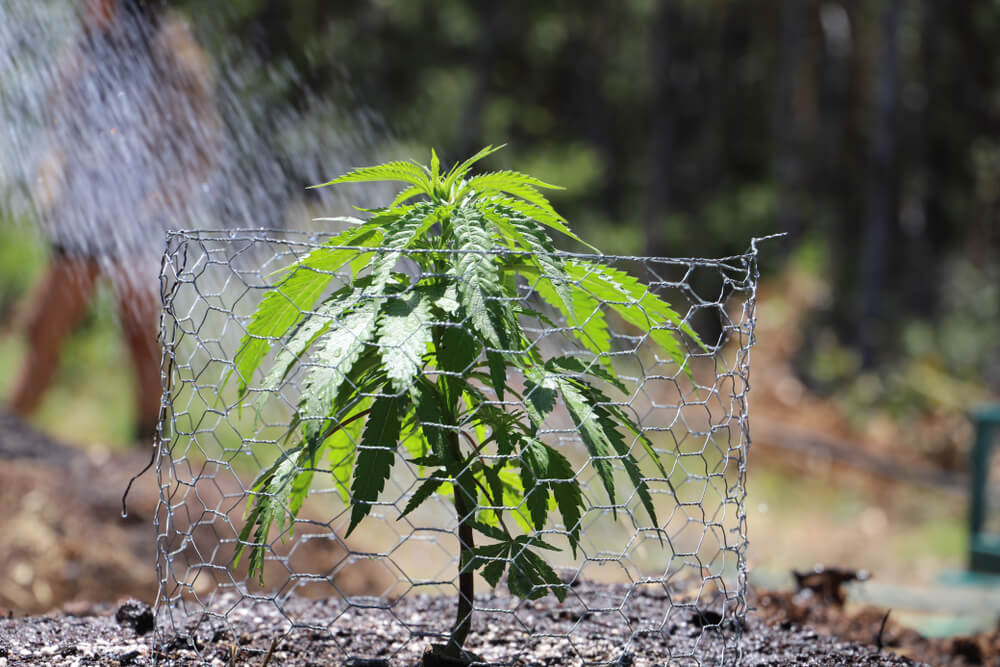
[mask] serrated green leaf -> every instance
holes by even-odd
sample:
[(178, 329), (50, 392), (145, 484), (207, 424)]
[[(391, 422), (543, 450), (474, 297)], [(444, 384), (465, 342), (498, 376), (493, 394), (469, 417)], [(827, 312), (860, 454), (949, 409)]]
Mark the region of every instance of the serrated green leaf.
[(470, 521), (465, 522), (470, 526), (487, 537), (499, 541), (504, 542), (509, 541), (510, 536), (500, 529), (475, 521)]
[[(324, 441), (321, 446), (329, 461), (329, 468), (335, 484), (337, 491), (345, 505), (350, 505), (350, 498), (349, 487), (358, 445), (360, 441), (364, 421), (360, 419), (355, 419), (346, 425), (336, 429)], [(355, 414), (364, 410), (372, 399), (365, 399), (355, 407)], [(346, 416), (340, 423), (347, 422)]]
[[(538, 599), (544, 596), (550, 590), (555, 593), (549, 578), (555, 575), (555, 581), (560, 585), (558, 577), (541, 558), (531, 552), (527, 547), (523, 546), (520, 550), (513, 546), (511, 552), (513, 556), (508, 575), (508, 587), (512, 594), (522, 598), (533, 599)], [(538, 561), (544, 564), (541, 570), (537, 565)]]
[[(245, 547), (250, 547), (249, 576), (259, 575), (262, 583), (262, 572), (263, 562), (267, 549), (267, 542), (272, 524), (277, 523), (279, 532), (283, 531), (287, 515), (293, 516), (298, 511), (307, 492), (309, 484), (299, 484), (300, 497), (292, 501), (293, 486), (303, 472), (295, 462), (301, 450), (295, 449), (284, 453), (261, 475), (257, 478), (252, 486), (254, 497), (253, 505), (246, 517), (246, 523), (241, 531), (237, 548), (234, 557), (234, 566), (238, 565)], [(251, 543), (250, 538), (251, 533), (253, 538)]]
[(566, 190), (563, 186), (551, 184), (530, 175), (510, 170), (499, 171), (482, 173), (468, 180), (468, 184), (471, 189), (480, 190), (490, 189), (510, 192), (507, 187), (524, 186), (534, 188), (540, 188), (556, 190)]
[(491, 311), (489, 300), (500, 296), (498, 287), (500, 283), (499, 268), (495, 260), (487, 253), (494, 247), (489, 222), (470, 209), (460, 208), (452, 216), (452, 229), (455, 236), (456, 247), (460, 252), (456, 258), (452, 274), (456, 280), (461, 301), (473, 327), (492, 346), (499, 347), (506, 336), (501, 333)]
[(488, 145), (469, 158), (461, 163), (457, 164), (450, 169), (444, 180), (443, 187), (446, 191), (450, 191), (461, 179), (463, 179), (473, 164), (486, 157), (504, 148), (504, 145), (496, 146)]
[(567, 264), (567, 271), (574, 280), (578, 280), (583, 288), (603, 301), (629, 323), (649, 334), (650, 338), (666, 351), (679, 367), (685, 367), (690, 375), (691, 369), (685, 365), (686, 354), (677, 332), (683, 330), (701, 349), (707, 349), (692, 328), (672, 309), (670, 305), (648, 290), (646, 286), (631, 275), (613, 268), (586, 262), (572, 261)]
[(515, 227), (511, 219), (505, 215), (500, 214), (494, 206), (478, 201), (473, 201), (472, 206), (487, 219), (496, 226), (499, 233), (498, 240), (509, 249), (514, 250), (523, 250), (529, 247), (529, 243), (521, 235)]
[(440, 458), (432, 453), (427, 455), (413, 458), (407, 461), (411, 463), (423, 467), (438, 467), (444, 465)]
[(332, 324), (357, 304), (362, 295), (362, 291), (347, 286), (325, 299), (315, 311), (307, 314), (300, 322), (286, 342), (282, 344), (271, 368), (261, 385), (263, 389), (272, 390), (277, 389), (300, 358), (313, 344), (316, 340), (328, 331)]
[(530, 239), (530, 250), (535, 254), (525, 257), (516, 271), (532, 279), (532, 286), (542, 299), (561, 313), (566, 322), (572, 329), (572, 334), (590, 351), (597, 357), (608, 373), (614, 376), (614, 369), (607, 355), (611, 348), (611, 337), (600, 302), (578, 286), (573, 284), (563, 262), (558, 261), (550, 255), (555, 249), (540, 230), (531, 231), (521, 219), (514, 222), (523, 233), (522, 238)]
[[(520, 478), (525, 491), (523, 500), (528, 512), (527, 530), (543, 530), (547, 516), (548, 506), (547, 501), (548, 491), (544, 484), (539, 484), (530, 468), (523, 465), (520, 470)], [(520, 510), (515, 509), (514, 514), (521, 514)]]
[(616, 497), (613, 473), (613, 466), (611, 460), (613, 456), (607, 436), (593, 414), (593, 406), (588, 403), (586, 397), (574, 383), (565, 378), (557, 377), (556, 381), (567, 409), (581, 438), (590, 454), (592, 463), (608, 495), (610, 503), (614, 506)]
[(556, 407), (558, 385), (554, 378), (549, 377), (542, 369), (532, 367), (524, 370), (525, 378), (524, 404), (535, 431), (542, 426), (546, 418)]
[(439, 476), (434, 476), (424, 481), (417, 489), (411, 497), (403, 511), (397, 519), (401, 519), (412, 512), (431, 496), (441, 485), (447, 481), (447, 471), (440, 471)]
[(549, 565), (545, 560), (530, 550), (526, 549), (522, 551), (521, 562), (526, 562), (529, 567), (531, 574), (528, 575), (533, 579), (536, 586), (546, 586), (557, 598), (561, 602), (565, 600), (567, 594), (566, 589), (559, 576)]
[(505, 541), (478, 547), (474, 550), (474, 555), (469, 568), (475, 570), (482, 568), (482, 576), (491, 587), (496, 587), (508, 563), (507, 559), (511, 546), (510, 542)]
[(432, 329), (428, 324), (431, 319), (431, 300), (425, 290), (415, 290), (407, 294), (390, 299), (383, 307), (378, 329), (377, 343), (379, 347), (386, 372), (396, 391), (403, 392), (407, 390), (422, 367), (422, 358), (431, 340)]
[(432, 184), (437, 184), (440, 176), (440, 161), (436, 152), (432, 147), (431, 152), (431, 165), (429, 170)]
[(593, 353), (608, 374), (614, 374), (608, 355), (611, 347), (611, 337), (605, 317), (598, 300), (578, 289), (566, 289), (566, 296), (560, 295), (551, 281), (543, 278), (533, 283), (533, 287), (542, 299), (561, 313), (570, 327), (573, 335), (586, 349)]
[(450, 373), (463, 374), (470, 368), (480, 354), (482, 347), (467, 330), (459, 326), (443, 326), (441, 330), (440, 340), (438, 346), (437, 363), (442, 370)]
[(374, 401), (356, 457), (353, 483), (351, 488), (352, 508), (350, 524), (344, 536), (350, 535), (364, 517), (370, 513), (372, 505), (381, 493), (388, 478), (395, 459), (395, 454), (401, 428), (401, 417), (405, 412), (405, 399), (397, 396), (381, 396)]
[(610, 384), (623, 393), (628, 394), (628, 389), (617, 376), (607, 371), (607, 369), (599, 365), (593, 360), (586, 364), (581, 360), (575, 357), (562, 356), (549, 359), (545, 364), (548, 369), (555, 373), (562, 371), (584, 376), (590, 376), (601, 379)]
[(381, 304), (375, 301), (365, 301), (345, 317), (339, 325), (323, 337), (317, 345), (314, 365), (310, 367), (303, 381), (303, 392), (298, 411), (303, 420), (303, 431), (307, 439), (315, 437), (321, 430), (323, 421), (315, 418), (327, 416), (333, 408), (334, 400), (342, 384), (374, 335), (376, 322)]
[(440, 309), (447, 315), (453, 315), (459, 311), (460, 307), (458, 300), (458, 293), (457, 288), (454, 283), (449, 283), (441, 295), (434, 302), (434, 306)]
[(637, 461), (631, 453), (628, 445), (617, 428), (615, 421), (611, 419), (607, 411), (600, 406), (596, 406), (593, 414), (615, 452), (620, 456), (627, 473), (636, 491), (654, 526), (658, 526), (655, 508), (645, 477), (641, 472)]
[[(526, 242), (525, 250), (532, 253), (525, 258), (529, 264), (534, 264), (538, 270), (534, 287), (544, 299), (563, 314), (570, 326), (582, 328), (574, 332), (588, 348), (598, 354), (609, 351), (610, 339), (601, 315), (599, 306), (582, 301), (574, 301), (575, 296), (585, 297), (581, 290), (573, 288), (564, 267), (565, 262), (557, 260), (553, 255), (555, 248), (545, 232), (539, 227), (523, 217), (515, 215), (511, 220), (520, 238)], [(595, 309), (600, 319), (591, 322), (592, 314)], [(589, 326), (589, 338), (582, 329)]]
[(529, 563), (523, 558), (515, 558), (510, 564), (508, 571), (507, 583), (510, 593), (515, 596), (522, 599), (527, 598), (532, 594), (534, 587), (534, 583), (530, 574), (531, 568)]
[(516, 542), (526, 547), (535, 547), (550, 551), (557, 552), (562, 551), (559, 548), (544, 541), (540, 536), (534, 534), (518, 536), (515, 540)]
[(416, 416), (419, 422), (420, 428), (433, 454), (441, 463), (453, 479), (462, 474), (463, 462), (456, 459), (450, 446), (449, 437), (452, 431), (446, 425), (444, 415), (441, 408), (439, 394), (430, 382), (415, 384), (411, 389), (410, 395), (414, 405)]
[[(537, 440), (529, 440), (521, 449), (521, 463), (531, 471), (532, 476), (536, 479), (544, 479), (548, 477), (549, 469), (549, 455), (548, 448)], [(525, 485), (525, 489), (530, 488)]]
[(423, 191), (429, 194), (431, 190), (431, 185), (425, 172), (418, 166), (410, 162), (402, 161), (394, 161), (374, 166), (356, 168), (341, 176), (322, 184), (311, 186), (311, 189), (346, 183), (393, 181), (401, 181), (423, 189)]
[(468, 179), (459, 196), (460, 199), (466, 192), (474, 191), (481, 197), (488, 197), (492, 195), (508, 194), (526, 201), (541, 210), (547, 215), (560, 220), (565, 220), (553, 208), (548, 199), (537, 188), (563, 189), (527, 175), (511, 171), (501, 171), (481, 174)]
[[(335, 272), (359, 253), (354, 249), (322, 247), (314, 250), (301, 260), (289, 267), (287, 276), (267, 294), (256, 310), (234, 360), (234, 368), (239, 380), (239, 396), (243, 396), (254, 373), (273, 347), (275, 339), (283, 338), (313, 306), (334, 278)], [(330, 239), (327, 245), (346, 245), (376, 237), (381, 238), (381, 230), (365, 227), (348, 230)]]
[(595, 247), (585, 242), (572, 231), (558, 214), (553, 215), (546, 210), (524, 200), (508, 197), (496, 196), (485, 201), (484, 205), (511, 209), (524, 217), (532, 219), (545, 226), (555, 230), (567, 236), (597, 252)]
[(423, 202), (413, 206), (405, 213), (399, 216), (390, 224), (386, 225), (382, 244), (383, 248), (377, 253), (371, 263), (372, 286), (367, 293), (380, 296), (383, 289), (389, 282), (393, 269), (402, 255), (400, 251), (407, 249), (426, 232), (436, 222), (438, 215), (437, 209), (431, 202)]
[(411, 186), (401, 190), (388, 208), (391, 210), (395, 209), (400, 206), (405, 202), (414, 197), (426, 194), (425, 190), (418, 186)]
[(497, 396), (498, 401), (504, 401), (507, 376), (507, 372), (505, 360), (502, 354), (496, 352), (488, 351), (486, 355), (490, 373), (491, 384)]
[(563, 519), (563, 524), (568, 534), (568, 539), (575, 559), (579, 542), (580, 530), (580, 521), (585, 508), (580, 487), (575, 477), (575, 473), (571, 464), (562, 454), (550, 447), (546, 446), (548, 450), (548, 468), (547, 475), (550, 479), (549, 485), (560, 513)]
[(549, 466), (548, 452), (545, 446), (534, 440), (530, 440), (522, 449), (520, 457), (521, 465), (521, 477), (525, 494), (524, 498), (535, 530), (543, 530), (546, 522), (548, 509), (548, 489), (546, 485), (538, 480), (547, 478)]
[(488, 584), (494, 588), (498, 585), (501, 578), (508, 565), (509, 561), (503, 559), (506, 554), (499, 556), (497, 560), (493, 560), (485, 564), (482, 570), (481, 574)]
[(652, 444), (652, 443), (635, 420), (626, 413), (620, 404), (613, 401), (603, 392), (592, 384), (581, 380), (580, 384), (582, 389), (592, 404), (598, 406), (604, 411), (610, 413), (612, 420), (616, 425), (624, 427), (637, 438), (663, 477), (669, 476)]

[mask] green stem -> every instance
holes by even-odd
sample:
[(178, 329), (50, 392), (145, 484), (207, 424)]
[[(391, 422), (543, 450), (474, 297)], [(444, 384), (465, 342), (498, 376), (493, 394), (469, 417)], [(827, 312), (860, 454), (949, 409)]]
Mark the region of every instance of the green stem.
[[(494, 508), (494, 512), (503, 531), (508, 535), (511, 534), (504, 522), (502, 516), (502, 512), (500, 503), (478, 479), (475, 479), (476, 486), (483, 492), (484, 496)], [(466, 438), (473, 447), (477, 455), (480, 451), (481, 445), (477, 445), (475, 441), (463, 430), (462, 435)]]
[[(459, 598), (455, 620), (445, 652), (449, 657), (460, 658), (464, 644), (470, 631), (474, 598), (474, 570), (469, 566), (474, 556), (474, 538), (471, 523), (471, 509), (467, 503), (464, 479), (455, 479), (454, 502), (459, 523), (458, 532), (460, 552), (459, 565)], [(456, 460), (461, 461), (461, 454), (457, 431), (449, 434), (450, 446)], [(459, 478), (472, 474), (466, 469)]]

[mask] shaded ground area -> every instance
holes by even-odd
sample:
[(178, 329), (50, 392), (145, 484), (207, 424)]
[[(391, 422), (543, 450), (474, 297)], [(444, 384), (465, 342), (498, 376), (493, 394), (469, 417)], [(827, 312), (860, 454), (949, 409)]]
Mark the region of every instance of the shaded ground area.
[(0, 541), (0, 607), (15, 613), (39, 613), (71, 601), (104, 600), (133, 596), (151, 600), (156, 591), (152, 520), (157, 494), (150, 478), (136, 492), (136, 502), (128, 519), (121, 518), (120, 491), (130, 474), (143, 468), (142, 453), (113, 459), (103, 456), (91, 456), (50, 440), (0, 410), (0, 507), (0, 533), (6, 537)]
[[(287, 619), (271, 605), (238, 606), (228, 614), (228, 628), (216, 622), (181, 624), (170, 634), (160, 627), (163, 664), (279, 665), (417, 665), (422, 651), (446, 625), (454, 610), (451, 598), (414, 596), (403, 599), (388, 612), (346, 607), (344, 601), (292, 599), (285, 605), (292, 615), (311, 618), (310, 627), (289, 629)], [(736, 655), (724, 647), (732, 641), (733, 629), (713, 615), (675, 607), (661, 628), (665, 599), (641, 589), (631, 594), (616, 622), (609, 615), (578, 613), (551, 598), (524, 604), (503, 596), (478, 598), (478, 607), (516, 609), (517, 613), (477, 615), (467, 647), (490, 663), (532, 667), (593, 664), (646, 665), (732, 664)], [(133, 605), (98, 609), (99, 615), (81, 617), (57, 616), (0, 621), (0, 654), (14, 664), (77, 665), (145, 665), (151, 662), (152, 640), (147, 632), (152, 616)], [(914, 665), (914, 661), (868, 645), (834, 639), (789, 622), (772, 623), (753, 618), (743, 636), (743, 665)], [(626, 587), (584, 583), (573, 591), (587, 599), (625, 595)], [(546, 637), (530, 636), (529, 626), (548, 633)], [(234, 600), (218, 600), (220, 609)]]
[[(85, 608), (94, 601), (112, 601), (132, 596), (151, 603), (156, 595), (154, 512), (160, 495), (152, 469), (137, 481), (128, 498), (128, 518), (122, 518), (121, 495), (131, 477), (149, 462), (149, 450), (126, 453), (89, 453), (54, 442), (0, 409), (0, 536), (0, 614), (37, 614), (69, 604)], [(363, 560), (347, 570), (337, 584), (347, 594), (364, 594), (387, 589), (386, 572)], [(318, 540), (301, 548), (297, 558), (310, 571), (325, 571), (342, 556), (333, 542)], [(195, 535), (196, 546), (215, 548), (218, 544), (202, 545), (202, 541), (218, 539), (209, 533)], [(199, 517), (205, 508), (199, 504), (188, 513), (179, 511), (178, 516)], [(219, 491), (239, 492), (239, 488)], [(281, 569), (277, 563), (267, 567)], [(271, 581), (281, 572), (274, 572)]]

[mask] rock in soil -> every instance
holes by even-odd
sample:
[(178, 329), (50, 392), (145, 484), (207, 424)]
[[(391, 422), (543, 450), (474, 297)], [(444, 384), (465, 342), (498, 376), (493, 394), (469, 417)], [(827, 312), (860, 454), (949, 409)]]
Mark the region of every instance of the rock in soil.
[(122, 626), (131, 628), (136, 634), (141, 636), (150, 632), (154, 629), (154, 616), (152, 608), (148, 605), (135, 599), (130, 599), (119, 606), (115, 616), (116, 621)]
[(459, 657), (453, 657), (447, 653), (447, 648), (445, 644), (433, 644), (425, 649), (423, 654), (421, 663), (422, 667), (467, 667), (475, 663), (483, 663), (487, 662), (483, 657), (465, 650), (462, 650)]

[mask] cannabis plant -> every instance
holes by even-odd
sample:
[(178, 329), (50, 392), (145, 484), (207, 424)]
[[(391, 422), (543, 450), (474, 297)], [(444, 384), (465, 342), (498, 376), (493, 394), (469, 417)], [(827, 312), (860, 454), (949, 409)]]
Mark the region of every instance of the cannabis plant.
[[(510, 593), (533, 600), (550, 592), (563, 601), (566, 587), (541, 553), (559, 549), (539, 536), (552, 511), (561, 514), (564, 536), (575, 557), (585, 507), (580, 484), (568, 458), (538, 437), (540, 427), (561, 402), (572, 419), (612, 506), (617, 502), (614, 464), (622, 466), (653, 525), (658, 525), (654, 503), (634, 452), (644, 450), (663, 478), (668, 477), (651, 444), (634, 420), (604, 393), (611, 387), (626, 391), (608, 358), (611, 340), (602, 303), (649, 336), (683, 368), (686, 357), (682, 337), (698, 337), (669, 305), (630, 275), (587, 258), (555, 254), (550, 230), (580, 241), (541, 191), (552, 185), (513, 170), (470, 175), (471, 165), (498, 149), (490, 146), (445, 172), (433, 150), (429, 167), (401, 161), (354, 170), (326, 184), (396, 180), (406, 185), (387, 208), (376, 209), (287, 268), (254, 314), (234, 363), (241, 396), (248, 392), (250, 380), (280, 340), (273, 365), (258, 389), (275, 392), (299, 363), (304, 377), (289, 448), (252, 484), (255, 498), (239, 541), (249, 551), (250, 573), (260, 573), (272, 524), (280, 531), (299, 510), (323, 461), (351, 511), (347, 535), (356, 529), (378, 501), (397, 458), (404, 456), (424, 474), (399, 517), (408, 515), (437, 493), (452, 501), (458, 521), (460, 596), (445, 655), (459, 657), (471, 624), (475, 571), (494, 587), (506, 573)], [(548, 317), (523, 297), (529, 289), (565, 320), (567, 330), (594, 358), (587, 364), (578, 355), (546, 358), (525, 332), (522, 321)], [(337, 273), (350, 276), (345, 286), (328, 293)]]

